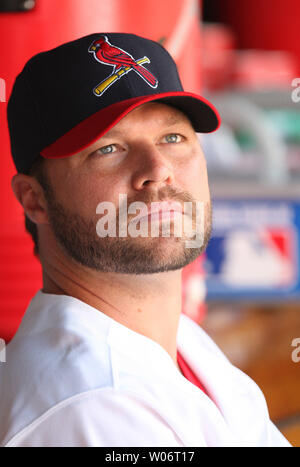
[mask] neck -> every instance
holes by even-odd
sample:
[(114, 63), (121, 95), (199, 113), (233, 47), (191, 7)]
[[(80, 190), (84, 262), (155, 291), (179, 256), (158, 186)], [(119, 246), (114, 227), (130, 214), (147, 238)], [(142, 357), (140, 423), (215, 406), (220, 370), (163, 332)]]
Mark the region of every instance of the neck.
[(66, 258), (56, 254), (47, 254), (47, 260), (41, 258), (43, 269), (43, 293), (62, 294), (72, 296), (86, 303), (127, 327), (157, 342), (168, 352), (178, 369), (177, 358), (177, 333), (182, 304), (181, 285), (181, 270), (167, 272), (156, 274), (138, 275), (128, 274), (106, 273), (95, 271), (73, 262)]

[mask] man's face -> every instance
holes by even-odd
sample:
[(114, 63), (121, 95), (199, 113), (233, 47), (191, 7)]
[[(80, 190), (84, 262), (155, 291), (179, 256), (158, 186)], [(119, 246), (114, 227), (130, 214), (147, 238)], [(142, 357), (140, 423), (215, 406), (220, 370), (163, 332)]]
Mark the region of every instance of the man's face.
[[(45, 161), (45, 167), (50, 187), (45, 194), (47, 202), (49, 222), (58, 243), (72, 259), (94, 270), (132, 274), (148, 274), (180, 269), (198, 257), (205, 249), (211, 233), (211, 208), (205, 159), (195, 132), (188, 118), (175, 108), (159, 103), (147, 103), (132, 111), (95, 143), (74, 156), (57, 159), (49, 159)], [(116, 207), (116, 224), (119, 225), (119, 194), (126, 195), (128, 208), (132, 202), (141, 201), (150, 207), (152, 202), (167, 201), (179, 202), (184, 208), (184, 203), (203, 203), (205, 207), (205, 227), (204, 244), (196, 248), (187, 248), (185, 241), (189, 239), (184, 232), (181, 237), (175, 236), (171, 225), (170, 235), (165, 238), (161, 234), (165, 224), (161, 220), (157, 221), (159, 228), (159, 236), (151, 236), (151, 217), (141, 220), (140, 228), (143, 222), (149, 222), (148, 235), (143, 237), (119, 236), (111, 237), (101, 237), (97, 234), (96, 226), (101, 216), (95, 212), (99, 203), (110, 202)], [(139, 211), (134, 214), (128, 214), (127, 228)], [(193, 219), (194, 228), (196, 220), (194, 208)]]

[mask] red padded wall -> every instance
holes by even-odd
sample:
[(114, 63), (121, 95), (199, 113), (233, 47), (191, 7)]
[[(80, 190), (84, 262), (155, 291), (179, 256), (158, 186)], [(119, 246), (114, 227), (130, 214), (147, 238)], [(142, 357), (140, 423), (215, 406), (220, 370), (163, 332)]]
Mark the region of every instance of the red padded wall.
[(294, 54), (297, 59), (298, 65), (298, 74), (300, 71), (300, 47), (299, 32), (300, 4), (299, 0), (289, 0), (286, 2), (279, 0), (251, 0), (245, 1), (227, 0), (223, 2), (215, 2), (219, 7), (218, 18), (233, 26), (238, 38), (238, 47), (251, 49), (253, 48), (271, 50), (281, 50), (288, 51)]

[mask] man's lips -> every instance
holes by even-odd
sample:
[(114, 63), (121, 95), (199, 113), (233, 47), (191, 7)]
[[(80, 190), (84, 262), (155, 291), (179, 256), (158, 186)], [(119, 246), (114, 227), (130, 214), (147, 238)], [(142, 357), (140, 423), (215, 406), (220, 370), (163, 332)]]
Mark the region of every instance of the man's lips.
[(145, 219), (152, 220), (174, 219), (175, 217), (182, 216), (183, 212), (182, 207), (180, 202), (164, 201), (163, 202), (159, 202), (152, 204), (146, 208), (142, 210), (139, 214), (132, 219), (131, 222), (136, 223)]

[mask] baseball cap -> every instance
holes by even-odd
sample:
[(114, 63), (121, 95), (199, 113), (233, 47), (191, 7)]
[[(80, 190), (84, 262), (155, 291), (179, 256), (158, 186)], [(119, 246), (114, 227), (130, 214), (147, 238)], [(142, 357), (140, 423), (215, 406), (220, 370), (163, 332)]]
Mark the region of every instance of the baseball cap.
[(13, 159), (18, 172), (27, 173), (39, 155), (45, 158), (60, 158), (74, 155), (95, 142), (132, 110), (145, 103), (156, 101), (175, 107), (188, 116), (196, 132), (208, 133), (215, 131), (220, 126), (220, 117), (213, 105), (203, 97), (183, 90), (175, 63), (165, 48), (157, 42), (132, 34), (122, 33), (94, 33), (33, 56), (25, 65), (22, 71), (16, 78), (8, 104), (7, 113)]

